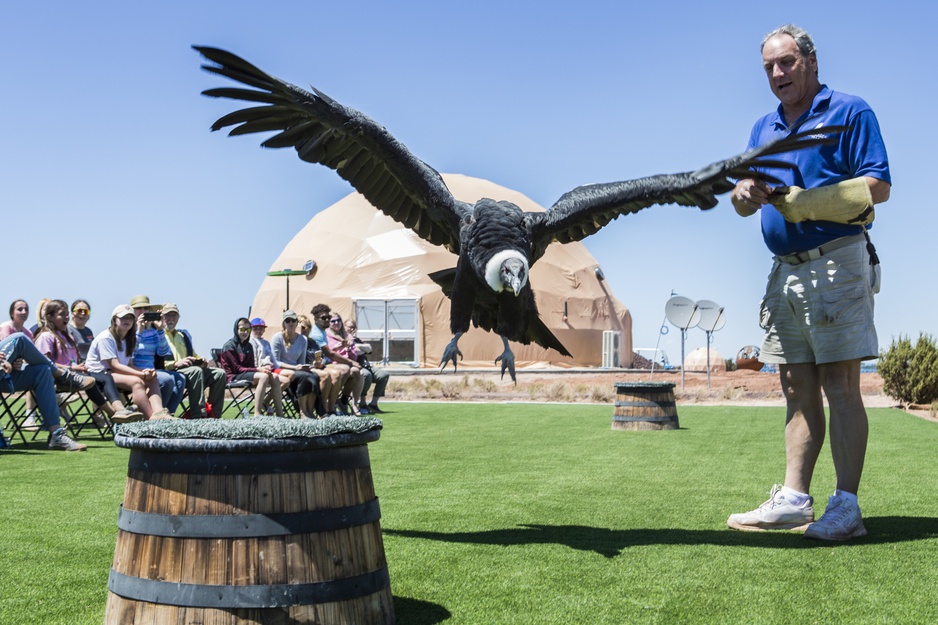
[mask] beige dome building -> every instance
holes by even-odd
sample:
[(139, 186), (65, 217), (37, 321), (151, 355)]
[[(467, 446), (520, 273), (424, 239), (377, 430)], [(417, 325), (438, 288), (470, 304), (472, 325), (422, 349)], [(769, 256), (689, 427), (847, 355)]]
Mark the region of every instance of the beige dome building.
[[(361, 195), (354, 192), (312, 218), (288, 244), (270, 268), (271, 272), (314, 266), (304, 275), (265, 277), (254, 299), (251, 317), (263, 317), (268, 325), (268, 339), (279, 330), (289, 285), (289, 308), (307, 316), (314, 305), (325, 302), (345, 319), (355, 318), (359, 326), (359, 336), (373, 345), (372, 361), (385, 360), (394, 366), (437, 367), (445, 347), (452, 337), (449, 327), (450, 301), (427, 274), (455, 266), (457, 257), (442, 247), (431, 245), (375, 208)], [(581, 243), (561, 245), (554, 243), (532, 269), (530, 278), (542, 320), (573, 355), (569, 358), (540, 346), (510, 343), (519, 368), (621, 366), (629, 364), (632, 346), (631, 319), (628, 309), (613, 296), (594, 259)], [(512, 201), (527, 212), (545, 210), (523, 195), (490, 182), (461, 175), (443, 174), (444, 181), (457, 199), (471, 204), (483, 197)], [(464, 356), (460, 367), (492, 367), (494, 359), (502, 350), (501, 339), (493, 333), (473, 328), (460, 339), (459, 346)]]

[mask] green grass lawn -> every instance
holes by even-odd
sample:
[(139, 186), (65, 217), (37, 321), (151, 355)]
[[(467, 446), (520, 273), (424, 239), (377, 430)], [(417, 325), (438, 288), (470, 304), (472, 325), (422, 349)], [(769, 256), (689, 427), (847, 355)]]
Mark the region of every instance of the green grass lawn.
[[(397, 614), (402, 625), (532, 623), (938, 623), (938, 514), (936, 510), (938, 426), (894, 409), (870, 409), (871, 436), (860, 502), (870, 536), (844, 544), (812, 542), (795, 533), (742, 533), (726, 529), (726, 516), (758, 506), (783, 474), (782, 408), (679, 406), (680, 430), (655, 432), (611, 431), (612, 406), (517, 404), (388, 403), (381, 439), (369, 446), (376, 490), (381, 501), (383, 532)], [(87, 436), (87, 454), (48, 452), (42, 444), (0, 452), (3, 521), (0, 533), (0, 623), (101, 623), (116, 534), (116, 517), (125, 482), (128, 452)], [(820, 514), (835, 482), (827, 449), (815, 475), (816, 512)]]

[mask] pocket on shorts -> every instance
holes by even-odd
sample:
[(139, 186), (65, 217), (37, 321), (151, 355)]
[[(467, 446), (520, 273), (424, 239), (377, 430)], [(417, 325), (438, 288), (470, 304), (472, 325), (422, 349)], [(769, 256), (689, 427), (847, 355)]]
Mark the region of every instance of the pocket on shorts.
[(817, 326), (840, 326), (860, 323), (864, 319), (867, 305), (868, 289), (864, 284), (851, 281), (849, 285), (845, 285), (841, 288), (830, 289), (822, 293), (819, 299), (819, 305), (813, 323)]

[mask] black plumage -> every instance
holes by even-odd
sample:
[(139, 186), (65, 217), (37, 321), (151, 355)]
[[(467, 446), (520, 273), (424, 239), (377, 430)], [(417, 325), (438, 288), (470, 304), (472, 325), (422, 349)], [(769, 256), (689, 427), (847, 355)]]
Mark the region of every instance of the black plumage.
[(444, 246), (458, 256), (457, 267), (430, 275), (451, 299), (451, 329), (455, 336), (443, 353), (442, 368), (451, 361), (456, 368), (459, 338), (472, 324), (502, 336), (505, 350), (496, 360), (515, 379), (514, 358), (507, 341), (538, 344), (571, 355), (540, 319), (528, 279), (528, 271), (554, 240), (563, 243), (578, 241), (598, 231), (616, 217), (658, 204), (675, 204), (710, 209), (717, 205), (716, 195), (730, 191), (739, 177), (757, 178), (780, 184), (766, 169), (794, 167), (788, 163), (764, 157), (832, 141), (827, 136), (845, 130), (841, 127), (827, 127), (791, 135), (778, 141), (692, 172), (652, 176), (634, 180), (581, 186), (566, 193), (544, 213), (523, 212), (513, 203), (484, 198), (472, 205), (455, 199), (436, 170), (417, 158), (384, 128), (360, 112), (342, 105), (315, 88), (310, 92), (270, 76), (237, 56), (217, 48), (193, 46), (211, 62), (201, 67), (254, 88), (220, 88), (205, 90), (203, 95), (261, 103), (226, 115), (214, 122), (212, 131), (232, 126), (229, 135), (275, 132), (261, 144), (272, 148), (294, 147), (303, 161), (321, 164), (333, 169), (376, 207), (432, 244)]

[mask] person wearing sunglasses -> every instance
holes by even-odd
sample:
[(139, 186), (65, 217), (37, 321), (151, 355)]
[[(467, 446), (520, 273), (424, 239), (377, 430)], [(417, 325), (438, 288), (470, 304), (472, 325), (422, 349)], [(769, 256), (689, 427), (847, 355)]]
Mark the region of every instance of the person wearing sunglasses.
[(91, 313), (91, 308), (87, 301), (83, 299), (76, 299), (71, 305), (71, 316), (68, 326), (68, 332), (72, 337), (77, 347), (79, 357), (78, 362), (83, 362), (87, 357), (88, 350), (94, 338), (94, 332), (87, 326)]

